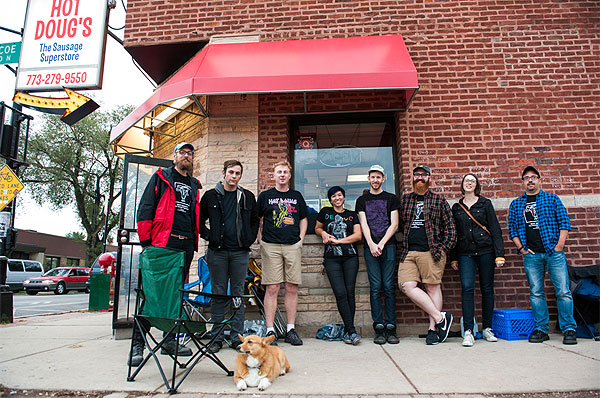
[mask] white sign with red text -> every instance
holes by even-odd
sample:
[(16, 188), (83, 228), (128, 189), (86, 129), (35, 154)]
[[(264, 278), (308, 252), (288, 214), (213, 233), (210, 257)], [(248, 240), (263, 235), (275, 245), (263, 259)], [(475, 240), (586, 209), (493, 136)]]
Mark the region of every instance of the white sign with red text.
[(16, 91), (45, 91), (60, 90), (64, 87), (73, 88), (101, 88), (108, 17), (107, 0), (29, 0), (28, 4), (16, 85)]

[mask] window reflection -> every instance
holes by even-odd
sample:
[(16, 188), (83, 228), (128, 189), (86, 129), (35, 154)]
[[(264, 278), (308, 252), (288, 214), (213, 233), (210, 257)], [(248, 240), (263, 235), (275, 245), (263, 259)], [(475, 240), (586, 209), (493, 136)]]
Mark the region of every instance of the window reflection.
[(386, 122), (362, 123), (303, 125), (294, 127), (294, 188), (301, 192), (305, 198), (310, 213), (316, 213), (324, 206), (328, 206), (327, 191), (331, 186), (338, 185), (346, 189), (346, 208), (354, 209), (356, 199), (369, 189), (367, 178), (368, 169), (373, 164), (380, 164), (386, 171), (386, 179), (383, 189), (389, 192), (395, 192), (394, 159), (392, 146), (393, 138), (391, 124)]

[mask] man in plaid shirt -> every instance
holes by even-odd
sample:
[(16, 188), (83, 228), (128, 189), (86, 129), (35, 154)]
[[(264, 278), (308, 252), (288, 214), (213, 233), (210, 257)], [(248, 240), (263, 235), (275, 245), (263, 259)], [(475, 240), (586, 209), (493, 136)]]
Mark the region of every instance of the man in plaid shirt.
[[(445, 198), (428, 190), (432, 173), (429, 167), (421, 164), (413, 169), (413, 192), (402, 196), (399, 216), (404, 235), (402, 248), (400, 252), (400, 263), (398, 273), (398, 281), (400, 289), (417, 305), (429, 315), (429, 328), (425, 344), (434, 345), (446, 340), (454, 317), (448, 312), (441, 312), (443, 301), (441, 287), (441, 283), (446, 263), (446, 255), (454, 246), (456, 242), (456, 230), (451, 210)], [(424, 290), (418, 286), (419, 282), (423, 284)]]
[(575, 330), (577, 326), (573, 316), (573, 301), (569, 286), (566, 257), (563, 249), (569, 232), (571, 228), (569, 216), (563, 204), (557, 195), (543, 191), (540, 185), (541, 177), (539, 172), (532, 166), (527, 166), (522, 173), (522, 179), (525, 191), (521, 196), (512, 201), (509, 211), (509, 235), (517, 247), (518, 253), (522, 255), (524, 267), (530, 287), (530, 299), (535, 321), (535, 329), (529, 337), (529, 342), (538, 343), (549, 340), (549, 315), (544, 290), (545, 267), (555, 288), (560, 327), (563, 334), (563, 344), (577, 344)]

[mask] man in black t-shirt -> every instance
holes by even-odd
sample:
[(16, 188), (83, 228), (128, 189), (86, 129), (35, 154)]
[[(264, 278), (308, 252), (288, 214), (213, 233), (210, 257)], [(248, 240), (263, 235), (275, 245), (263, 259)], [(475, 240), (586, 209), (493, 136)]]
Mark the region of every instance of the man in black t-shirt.
[(577, 325), (573, 316), (573, 301), (567, 269), (567, 261), (564, 248), (571, 226), (568, 213), (558, 195), (541, 190), (541, 175), (535, 167), (527, 166), (523, 171), (521, 177), (525, 192), (520, 196), (511, 202), (509, 209), (508, 229), (510, 238), (516, 245), (518, 253), (523, 256), (523, 264), (530, 287), (530, 300), (536, 327), (529, 337), (529, 343), (539, 343), (549, 340), (549, 314), (544, 289), (545, 274), (548, 273), (555, 289), (558, 315), (560, 329), (563, 333), (563, 344), (577, 344), (576, 335)]
[[(399, 198), (394, 194), (386, 192), (381, 188), (385, 179), (384, 168), (379, 165), (374, 165), (369, 168), (368, 177), (371, 189), (357, 199), (356, 206), (365, 242), (363, 246), (365, 259), (370, 286), (370, 297), (371, 313), (375, 332), (374, 343), (379, 344), (398, 344), (399, 340), (396, 334), (395, 294), (394, 278), (396, 251), (396, 240), (394, 236), (398, 227), (398, 218)], [(385, 318), (380, 297), (382, 290), (384, 294), (385, 310)]]
[(264, 304), (267, 335), (274, 335), (276, 340), (272, 343), (276, 344), (277, 338), (274, 328), (274, 318), (277, 306), (277, 298), (281, 283), (285, 283), (285, 304), (287, 319), (287, 332), (284, 340), (293, 345), (299, 345), (303, 344), (295, 329), (295, 321), (298, 296), (298, 287), (301, 282), (301, 248), (307, 228), (307, 206), (301, 193), (290, 188), (289, 183), (291, 176), (291, 165), (286, 161), (274, 164), (275, 187), (262, 192), (258, 198), (258, 207), (259, 215), (262, 219), (261, 242), (262, 274), (262, 283), (266, 288)]
[[(175, 146), (173, 156), (174, 167), (166, 169), (159, 168), (152, 176), (142, 195), (138, 208), (137, 217), (137, 227), (139, 239), (142, 247), (152, 246), (163, 247), (180, 250), (185, 253), (183, 276), (186, 280), (194, 254), (198, 247), (198, 226), (200, 191), (202, 187), (199, 181), (193, 177), (193, 163), (194, 147), (191, 143), (182, 142)], [(131, 366), (138, 366), (143, 360), (144, 341), (141, 333), (138, 328), (134, 326)], [(174, 339), (165, 344), (161, 350), (162, 354), (174, 354), (176, 345)], [(193, 352), (187, 347), (179, 346), (178, 356), (190, 356)]]
[[(208, 265), (212, 287), (212, 293), (226, 295), (229, 284), (231, 296), (241, 296), (244, 292), (244, 284), (249, 262), (250, 245), (256, 240), (259, 223), (256, 200), (253, 193), (239, 186), (243, 171), (243, 165), (238, 160), (226, 160), (223, 167), (223, 181), (217, 183), (215, 187), (204, 194), (200, 202), (200, 235), (210, 244), (205, 256)], [(242, 306), (237, 312), (232, 323), (231, 334), (232, 348), (237, 349), (240, 343), (238, 334), (244, 334), (244, 305), (242, 301)], [(226, 300), (214, 298), (211, 307), (212, 314), (211, 319), (215, 322), (221, 322), (224, 318)], [(214, 354), (222, 348), (223, 334), (220, 334), (209, 348)], [(210, 228), (205, 225), (208, 219)]]

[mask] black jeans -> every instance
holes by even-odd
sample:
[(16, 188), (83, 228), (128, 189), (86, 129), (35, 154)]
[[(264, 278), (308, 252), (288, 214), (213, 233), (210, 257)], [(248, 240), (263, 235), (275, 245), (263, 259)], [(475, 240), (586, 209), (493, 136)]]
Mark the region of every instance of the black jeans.
[[(214, 250), (209, 248), (205, 257), (208, 265), (212, 288), (212, 293), (216, 294), (227, 295), (229, 286), (231, 296), (240, 296), (244, 294), (245, 278), (247, 273), (249, 260), (249, 250)], [(231, 326), (231, 337), (232, 341), (239, 341), (238, 334), (244, 335), (244, 303), (242, 302), (241, 306), (236, 313)], [(213, 298), (211, 306), (211, 319), (214, 323), (223, 321), (225, 314), (225, 308), (228, 301), (231, 303), (231, 299), (227, 299)], [(224, 337), (223, 332), (217, 337), (216, 341), (223, 341)], [(233, 306), (229, 311), (234, 311)]]
[(462, 289), (462, 307), (464, 330), (473, 330), (474, 324), (474, 300), (475, 282), (477, 270), (479, 268), (479, 275), (480, 287), (482, 298), (482, 307), (483, 329), (492, 327), (492, 320), (494, 305), (494, 279), (495, 259), (493, 253), (476, 256), (458, 256), (459, 269)]
[(358, 256), (352, 256), (350, 257), (325, 257), (323, 261), (327, 275), (336, 299), (338, 310), (344, 323), (345, 331), (350, 333), (355, 332), (354, 319), (356, 306), (355, 297), (355, 286), (358, 270)]

